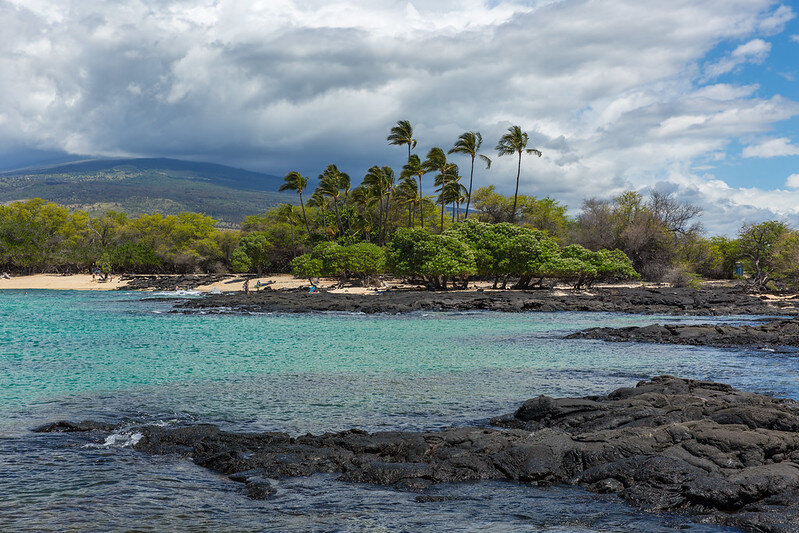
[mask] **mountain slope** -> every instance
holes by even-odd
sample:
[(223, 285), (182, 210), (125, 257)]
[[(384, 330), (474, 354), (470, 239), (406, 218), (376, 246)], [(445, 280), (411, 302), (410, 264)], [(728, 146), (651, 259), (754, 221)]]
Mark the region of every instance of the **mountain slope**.
[(259, 213), (280, 203), (297, 203), (296, 194), (278, 192), (282, 179), (276, 176), (221, 165), (168, 159), (149, 159), (107, 159), (76, 162), (45, 168), (9, 171), (0, 173), (0, 202), (5, 203), (17, 200), (38, 197), (77, 209), (83, 209), (95, 213), (110, 209), (125, 211), (131, 214), (154, 213), (174, 214), (183, 211), (203, 212), (220, 220), (223, 224), (232, 225), (240, 223), (246, 215)]

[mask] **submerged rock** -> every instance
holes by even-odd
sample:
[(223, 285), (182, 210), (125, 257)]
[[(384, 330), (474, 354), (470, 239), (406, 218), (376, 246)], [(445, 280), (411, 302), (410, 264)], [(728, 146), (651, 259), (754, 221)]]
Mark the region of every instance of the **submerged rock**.
[(799, 531), (799, 402), (739, 391), (725, 384), (662, 376), (601, 396), (561, 399), (542, 396), (526, 401), (516, 412), (492, 419), (492, 427), (457, 428), (427, 432), (366, 432), (357, 430), (295, 437), (282, 433), (233, 434), (208, 425), (171, 429), (149, 426), (138, 429), (144, 435), (134, 448), (147, 453), (183, 453), (200, 465), (231, 476), (234, 481), (244, 482), (251, 497), (267, 497), (274, 490), (270, 479), (337, 471), (341, 480), (386, 485), (419, 492), (436, 483), (481, 480), (509, 480), (540, 484), (567, 483), (606, 493), (615, 493), (630, 503), (652, 511), (686, 510), (695, 514), (697, 520), (728, 525), (754, 531)]
[(63, 432), (80, 432), (103, 431), (107, 432), (115, 430), (116, 426), (112, 424), (94, 421), (69, 422), (64, 420), (46, 424), (33, 429), (32, 431), (40, 433)]
[(642, 327), (604, 328), (592, 328), (569, 335), (565, 338), (573, 339), (577, 338), (594, 339), (617, 342), (639, 342), (694, 345), (725, 347), (740, 346), (778, 350), (799, 347), (799, 319), (794, 318), (790, 320), (774, 320), (754, 326), (748, 325), (735, 326), (722, 324), (680, 325), (669, 324), (665, 325), (656, 324)]

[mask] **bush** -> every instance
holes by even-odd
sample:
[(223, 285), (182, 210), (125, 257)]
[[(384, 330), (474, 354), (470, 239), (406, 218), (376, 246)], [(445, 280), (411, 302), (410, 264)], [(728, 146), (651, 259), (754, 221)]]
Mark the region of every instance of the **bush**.
[(292, 260), (290, 264), (291, 272), (295, 277), (302, 278), (314, 278), (322, 276), (323, 269), (323, 265), (321, 260), (312, 257), (311, 254), (304, 254)]
[(374, 244), (366, 243), (357, 243), (344, 248), (345, 262), (345, 266), (347, 275), (362, 278), (384, 273), (386, 261), (384, 249)]
[(473, 251), (467, 244), (450, 234), (432, 235), (424, 230), (403, 228), (396, 232), (393, 239), (386, 248), (386, 264), (390, 272), (412, 278), (420, 278), (435, 290), (446, 289), (449, 280), (459, 279), (463, 283), (468, 280), (468, 276), (478, 272)]

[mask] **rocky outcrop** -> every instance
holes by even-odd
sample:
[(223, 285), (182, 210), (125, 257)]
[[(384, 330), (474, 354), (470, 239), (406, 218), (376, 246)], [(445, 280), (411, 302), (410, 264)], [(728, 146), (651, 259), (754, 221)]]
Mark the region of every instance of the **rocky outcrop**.
[(728, 385), (663, 376), (601, 396), (559, 399), (542, 396), (525, 401), (516, 412), (492, 419), (492, 427), (453, 428), (441, 431), (368, 433), (360, 430), (295, 437), (282, 433), (235, 434), (209, 424), (173, 429), (151, 426), (138, 429), (143, 436), (135, 445), (139, 451), (156, 454), (175, 453), (190, 456), (198, 464), (225, 474), (244, 485), (250, 497), (267, 498), (275, 491), (271, 479), (336, 471), (344, 481), (386, 485), (420, 492), (434, 483), (496, 479), (542, 484), (569, 483), (599, 492), (615, 493), (627, 501), (650, 511), (683, 510), (694, 513), (697, 520), (734, 526), (753, 531), (799, 532), (799, 403), (736, 390)]
[(790, 320), (774, 320), (756, 325), (742, 325), (738, 326), (718, 324), (682, 325), (671, 324), (661, 325), (657, 324), (641, 327), (607, 328), (592, 328), (569, 335), (565, 338), (575, 338), (594, 339), (617, 342), (639, 342), (727, 347), (746, 347), (776, 350), (790, 350), (799, 347), (799, 318)]
[(200, 286), (220, 282), (228, 279), (230, 277), (225, 274), (193, 274), (171, 275), (159, 275), (155, 274), (151, 275), (138, 274), (136, 275), (122, 275), (121, 280), (127, 283), (118, 290), (155, 290), (159, 291), (186, 290), (190, 290)]
[(799, 298), (774, 300), (755, 296), (733, 287), (697, 290), (689, 288), (612, 288), (596, 289), (589, 292), (573, 291), (566, 293), (549, 290), (523, 291), (389, 291), (376, 294), (350, 294), (298, 291), (262, 291), (249, 294), (233, 293), (210, 295), (180, 303), (175, 310), (179, 312), (333, 312), (393, 313), (436, 310), (447, 311), (462, 311), (481, 310), (511, 312), (541, 311), (545, 312), (564, 311), (612, 312), (681, 315), (727, 315), (748, 314), (761, 315), (794, 314), (798, 312)]

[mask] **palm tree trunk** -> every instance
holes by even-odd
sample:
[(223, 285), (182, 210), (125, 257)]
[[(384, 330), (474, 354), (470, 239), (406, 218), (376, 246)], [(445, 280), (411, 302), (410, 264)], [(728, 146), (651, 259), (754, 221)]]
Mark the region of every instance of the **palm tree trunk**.
[(409, 203), (408, 206), (408, 228), (411, 228), (413, 225), (412, 218), (412, 214), (413, 210), (412, 207), (412, 203)]
[(464, 216), (464, 219), (467, 219), (469, 215), (470, 199), (471, 199), (473, 179), (473, 174), (475, 157), (476, 156), (472, 155), (471, 159), (470, 182), (467, 199), (467, 204)]
[(520, 173), (520, 169), (522, 153), (520, 150), (519, 153), (517, 170), (516, 185), (514, 196), (513, 208), (511, 214), (511, 218), (510, 222), (513, 223), (515, 222), (516, 209), (517, 205), (517, 201), (519, 185)]
[(309, 238), (310, 239), (312, 238), (310, 229), (307, 218), (301, 191), (299, 194), (300, 198), (303, 216), (304, 221)]
[(379, 200), (379, 205), (378, 228), (378, 245), (381, 246), (383, 245), (382, 240), (382, 230), (383, 208), (383, 198), (381, 193)]
[(338, 207), (337, 201), (334, 197), (333, 199), (334, 207), (336, 215), (338, 227), (339, 229), (339, 235), (343, 235), (343, 227)]
[(383, 234), (382, 238), (383, 244), (385, 244), (387, 233), (388, 220), (389, 220), (390, 195), (386, 196), (385, 213), (385, 217), (383, 227)]
[(440, 227), (442, 234), (443, 232), (444, 212), (445, 205), (442, 197), (441, 202), (441, 218)]
[(420, 215), (420, 220), (421, 228), (424, 229), (424, 223), (423, 210), (424, 208), (423, 203), (422, 180), (421, 174), (419, 177), (419, 193), (420, 203), (419, 207)]

